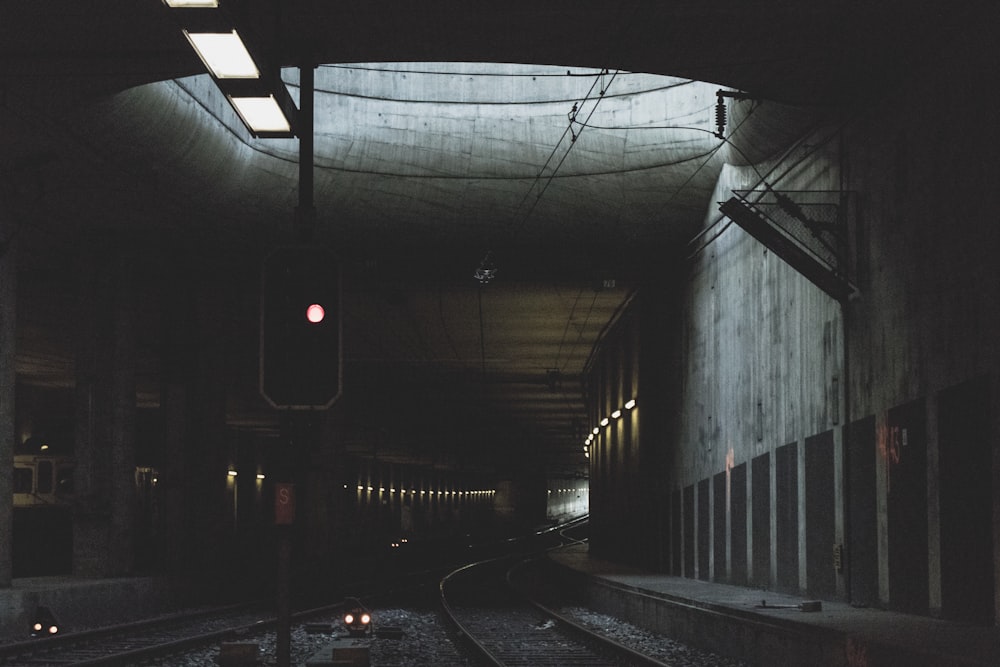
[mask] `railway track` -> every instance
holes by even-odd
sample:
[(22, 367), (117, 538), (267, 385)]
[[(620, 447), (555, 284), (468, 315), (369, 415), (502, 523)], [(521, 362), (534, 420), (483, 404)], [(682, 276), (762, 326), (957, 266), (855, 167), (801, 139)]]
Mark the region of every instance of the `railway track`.
[(626, 665), (665, 667), (665, 663), (637, 652), (552, 611), (548, 605), (558, 593), (536, 581), (532, 585), (537, 587), (531, 595), (548, 598), (548, 604), (526, 599), (510, 585), (511, 571), (520, 567), (513, 558), (504, 558), (474, 564), (454, 571), (440, 583), (441, 599), (446, 614), (486, 662), (497, 667), (513, 667), (523, 665), (538, 667), (573, 665), (583, 667), (620, 667)]
[(76, 632), (45, 639), (0, 645), (0, 663), (6, 667), (41, 667), (47, 665), (73, 665), (78, 667), (104, 665), (127, 665), (146, 659), (264, 630), (274, 624), (273, 614), (258, 606), (237, 605), (169, 615), (137, 622)]

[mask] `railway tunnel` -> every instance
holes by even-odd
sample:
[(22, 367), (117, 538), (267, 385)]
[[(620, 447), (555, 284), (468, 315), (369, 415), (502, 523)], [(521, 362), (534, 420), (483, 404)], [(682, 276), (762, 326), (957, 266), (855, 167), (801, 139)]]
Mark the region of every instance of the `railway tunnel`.
[[(274, 485), (293, 480), (297, 492), (296, 549), (307, 576), (357, 550), (380, 550), (399, 540), (522, 530), (589, 512), (593, 556), (667, 575), (993, 627), (997, 619), (998, 273), (998, 232), (986, 196), (997, 179), (988, 85), (998, 68), (989, 37), (997, 11), (983, 2), (865, 7), (686, 2), (608, 7), (594, 3), (512, 3), (483, 10), (437, 2), (420, 10), (387, 2), (334, 9), (315, 3), (224, 2), (196, 9), (148, 2), (6, 4), (0, 11), (0, 174), (0, 495), (0, 578), (11, 593), (29, 576), (101, 581), (119, 577), (257, 578), (271, 565)], [(262, 266), (275, 247), (323, 247), (336, 259), (339, 296), (336, 400), (275, 405), (261, 376)], [(288, 130), (269, 137), (240, 120), (228, 78), (211, 76), (186, 38), (215, 10), (243, 34), (277, 95), (295, 106)], [(287, 344), (281, 353), (309, 367), (306, 347)]]

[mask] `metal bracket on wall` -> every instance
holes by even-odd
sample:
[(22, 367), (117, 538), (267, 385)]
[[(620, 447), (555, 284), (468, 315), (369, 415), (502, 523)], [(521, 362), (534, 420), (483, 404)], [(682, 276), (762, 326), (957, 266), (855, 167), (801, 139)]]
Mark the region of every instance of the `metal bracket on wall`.
[(734, 197), (720, 204), (719, 210), (804, 276), (837, 300), (846, 300), (858, 291), (849, 278), (849, 265), (847, 249), (849, 200), (847, 192), (814, 190), (779, 191), (770, 189), (745, 191), (735, 190)]

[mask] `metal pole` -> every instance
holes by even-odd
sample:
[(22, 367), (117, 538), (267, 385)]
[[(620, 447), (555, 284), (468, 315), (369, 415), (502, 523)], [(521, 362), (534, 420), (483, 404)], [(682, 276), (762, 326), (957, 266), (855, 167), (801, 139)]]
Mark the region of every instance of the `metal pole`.
[(300, 105), (297, 132), (299, 139), (299, 178), (298, 201), (295, 218), (299, 240), (304, 243), (311, 240), (315, 223), (314, 192), (314, 67), (310, 64), (300, 65)]
[(291, 532), (291, 525), (276, 526), (278, 537), (277, 611), (278, 623), (276, 638), (276, 658), (278, 667), (290, 667), (291, 620), (290, 605)]
[(277, 567), (276, 590), (277, 621), (276, 636), (276, 659), (277, 667), (290, 667), (291, 619), (291, 581), (292, 533), (294, 518), (294, 487), (292, 483), (294, 472), (294, 448), (298, 445), (294, 422), (290, 411), (282, 417), (281, 432), (282, 461), (276, 476), (278, 481), (274, 487), (274, 513), (277, 542)]
[[(295, 228), (300, 242), (305, 243), (311, 241), (314, 229), (315, 213), (313, 196), (314, 180), (314, 65), (307, 63), (300, 66), (300, 106), (296, 132), (299, 139), (299, 174), (298, 205), (295, 210)], [(276, 526), (278, 543), (276, 592), (277, 604), (276, 659), (278, 667), (290, 667), (291, 619), (290, 605), (291, 590), (291, 527), (290, 522)], [(296, 432), (295, 424), (290, 415), (283, 422), (283, 428), (287, 429), (283, 436), (284, 444), (289, 450), (298, 445), (299, 433)], [(288, 473), (289, 477), (293, 474), (294, 468), (293, 464)]]

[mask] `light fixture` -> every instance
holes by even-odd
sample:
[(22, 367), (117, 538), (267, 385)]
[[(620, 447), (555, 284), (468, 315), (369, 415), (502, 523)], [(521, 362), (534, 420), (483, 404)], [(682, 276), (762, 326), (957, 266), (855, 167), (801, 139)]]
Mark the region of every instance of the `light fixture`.
[(263, 480), (265, 479), (265, 475), (261, 473), (259, 473), (256, 475), (256, 479), (259, 480)]
[(610, 420), (606, 417), (602, 418), (599, 425), (603, 427), (608, 425), (609, 421)]
[(164, 2), (168, 7), (175, 8), (218, 8), (218, 0), (164, 0)]
[(636, 400), (635, 399), (631, 399), (625, 403), (623, 407), (627, 410), (630, 410), (634, 408), (636, 404)]
[(611, 418), (614, 419), (619, 419), (621, 416), (621, 410), (616, 410), (611, 413)]
[(492, 251), (488, 251), (483, 259), (474, 273), (474, 278), (483, 285), (487, 284), (493, 280), (497, 273), (497, 269), (492, 256)]
[(598, 435), (599, 433), (599, 428), (595, 427), (594, 427), (592, 431), (593, 436), (594, 435)]
[(242, 120), (255, 135), (260, 135), (274, 133), (291, 133), (291, 124), (272, 94), (265, 97), (241, 97), (229, 96), (230, 101)]
[(59, 633), (60, 630), (59, 625), (52, 612), (46, 607), (38, 607), (35, 612), (32, 618), (30, 636), (37, 637), (53, 636)]
[(239, 473), (235, 470), (228, 470), (226, 474), (230, 477), (237, 477)]
[(240, 21), (216, 0), (164, 0), (170, 14), (212, 77), (218, 87), (254, 138), (290, 138), (295, 136), (299, 112), (281, 76), (279, 66), (271, 56), (274, 46), (265, 41), (251, 39), (255, 34), (242, 30)]
[(352, 608), (344, 615), (343, 621), (351, 637), (371, 636), (373, 630), (371, 613), (355, 598), (348, 598), (349, 602), (353, 603)]
[(254, 60), (236, 30), (226, 33), (200, 33), (183, 30), (184, 34), (211, 74), (218, 79), (259, 79), (261, 74)]

